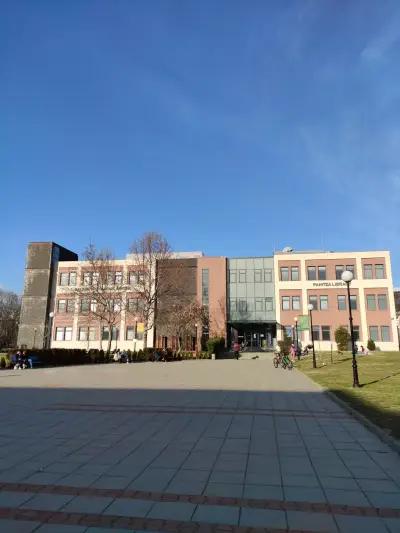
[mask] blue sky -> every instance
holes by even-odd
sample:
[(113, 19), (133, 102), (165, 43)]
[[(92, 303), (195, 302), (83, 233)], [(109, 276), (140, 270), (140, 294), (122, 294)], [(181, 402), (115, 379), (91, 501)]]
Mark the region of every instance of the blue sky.
[(275, 248), (347, 250), (391, 249), (395, 284), (400, 285), (400, 2), (394, 1), (206, 1), (32, 1), (4, 0), (0, 24), (0, 96), (1, 242), (0, 286), (18, 291), (22, 289), (26, 242), (52, 240), (80, 253), (89, 242), (112, 248), (117, 256), (125, 255), (132, 240), (148, 229), (163, 232), (176, 250), (201, 250), (210, 255), (270, 255)]

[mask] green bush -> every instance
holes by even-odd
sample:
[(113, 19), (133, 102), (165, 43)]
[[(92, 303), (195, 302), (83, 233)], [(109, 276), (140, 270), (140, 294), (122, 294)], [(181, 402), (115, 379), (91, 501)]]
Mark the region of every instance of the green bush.
[(292, 342), (292, 338), (286, 334), (286, 332), (284, 329), (283, 334), (283, 340), (278, 341), (278, 345), (280, 349), (280, 353), (284, 355), (288, 355), (290, 353), (290, 349)]
[(370, 351), (374, 351), (376, 350), (376, 346), (374, 341), (371, 339), (369, 339), (367, 345), (368, 350)]
[(212, 337), (214, 338), (210, 338), (207, 342), (207, 351), (210, 355), (214, 353), (216, 356), (221, 354), (224, 352), (225, 348), (225, 338), (223, 337)]
[(350, 340), (351, 340), (350, 335), (346, 327), (344, 326), (339, 326), (335, 331), (335, 343), (336, 341), (338, 351), (346, 351), (348, 348)]
[(2, 355), (0, 358), (0, 368), (5, 369), (7, 366), (7, 361), (6, 356)]

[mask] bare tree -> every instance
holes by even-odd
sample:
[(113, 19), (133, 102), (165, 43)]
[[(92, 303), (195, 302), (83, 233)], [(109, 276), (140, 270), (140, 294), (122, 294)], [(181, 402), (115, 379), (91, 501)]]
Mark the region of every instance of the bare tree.
[(140, 311), (144, 327), (143, 338), (145, 349), (148, 343), (148, 332), (154, 327), (157, 304), (161, 299), (171, 291), (174, 284), (173, 278), (170, 274), (171, 269), (167, 267), (168, 259), (172, 258), (172, 250), (166, 238), (160, 234), (155, 232), (148, 232), (132, 243), (130, 250), (134, 269), (137, 273), (136, 281), (134, 289), (140, 304)]
[(9, 291), (0, 290), (0, 347), (13, 347), (16, 345), (21, 304), (21, 300), (19, 296), (13, 292)]
[(203, 306), (196, 302), (176, 302), (163, 311), (161, 316), (159, 316), (157, 321), (162, 327), (164, 332), (174, 337), (176, 337), (178, 345), (178, 352), (180, 352), (182, 348), (182, 341), (185, 341), (189, 337), (197, 336), (197, 332), (201, 330), (203, 327), (208, 326), (208, 310)]
[(115, 266), (113, 254), (109, 250), (105, 249), (98, 251), (94, 245), (89, 245), (85, 250), (83, 256), (88, 265), (82, 268), (82, 273), (81, 284), (73, 290), (74, 294), (79, 297), (80, 313), (87, 316), (89, 324), (94, 321), (98, 322), (100, 331), (100, 348), (102, 348), (102, 328), (106, 327), (108, 331), (107, 354), (111, 349), (111, 343), (113, 339), (113, 333), (120, 323), (122, 312), (126, 306), (126, 300), (125, 296), (126, 288), (126, 281), (124, 278), (123, 270), (118, 271)]

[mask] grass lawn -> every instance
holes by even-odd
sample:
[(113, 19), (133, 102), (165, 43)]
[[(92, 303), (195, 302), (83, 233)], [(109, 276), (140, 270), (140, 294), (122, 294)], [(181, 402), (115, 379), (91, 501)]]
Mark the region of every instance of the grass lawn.
[(400, 352), (374, 352), (367, 356), (357, 356), (359, 379), (362, 388), (352, 389), (352, 367), (351, 354), (347, 352), (340, 355), (333, 353), (333, 364), (331, 360), (331, 354), (326, 352), (317, 353), (317, 369), (312, 369), (312, 355), (296, 363), (296, 367), (318, 383), (328, 389), (396, 438), (400, 438)]

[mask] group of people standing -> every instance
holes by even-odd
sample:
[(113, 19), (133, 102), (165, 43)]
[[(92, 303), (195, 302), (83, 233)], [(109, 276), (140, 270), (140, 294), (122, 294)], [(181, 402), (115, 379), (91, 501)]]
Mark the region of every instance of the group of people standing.
[(13, 364), (13, 368), (16, 369), (24, 369), (31, 368), (33, 367), (31, 358), (27, 355), (26, 351), (22, 351), (18, 350), (17, 353), (12, 355), (11, 358), (11, 363)]

